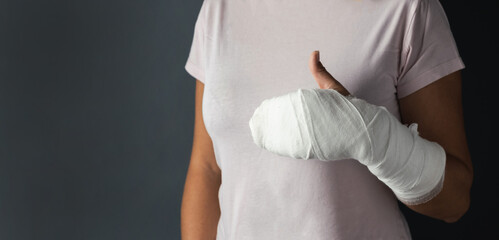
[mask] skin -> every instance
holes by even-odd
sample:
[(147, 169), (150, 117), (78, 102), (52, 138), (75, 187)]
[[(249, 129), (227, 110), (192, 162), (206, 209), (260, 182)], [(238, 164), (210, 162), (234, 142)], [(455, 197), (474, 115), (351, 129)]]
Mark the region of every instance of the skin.
[[(465, 134), (462, 105), (461, 86), (461, 71), (456, 71), (399, 100), (399, 105), (402, 123), (418, 123), (418, 130), (422, 138), (439, 143), (444, 149), (446, 153), (446, 168), (443, 188), (439, 194), (426, 203), (415, 205), (404, 204), (411, 209), (421, 214), (450, 223), (458, 221), (469, 209), (470, 201), (470, 193), (473, 177), (473, 169)], [(321, 89), (329, 88), (334, 89), (346, 96), (350, 94), (321, 64), (318, 50), (311, 54), (309, 61), (309, 68), (316, 81)]]
[[(473, 170), (465, 134), (461, 99), (461, 75), (459, 70), (444, 77), (409, 95), (398, 100), (403, 124), (417, 122), (420, 136), (429, 140), (437, 142), (445, 149), (447, 158), (443, 190), (435, 197), (426, 203), (415, 205), (406, 205), (411, 209), (421, 214), (450, 223), (457, 221), (467, 212), (470, 204), (470, 192), (473, 176)], [(206, 130), (202, 116), (202, 101), (204, 89), (204, 84), (196, 79), (194, 136), (190, 161), (185, 184), (181, 207), (181, 236), (183, 240), (202, 239), (215, 239), (217, 224), (220, 217), (220, 210), (218, 200), (218, 192), (221, 182), (221, 171), (216, 162), (212, 141)], [(350, 94), (321, 64), (318, 51), (313, 51), (309, 60), (309, 68), (314, 78), (321, 89), (328, 88), (334, 89), (346, 96)]]
[(220, 211), (218, 199), (218, 191), (221, 184), (221, 171), (216, 163), (215, 156), (211, 139), (206, 130), (202, 116), (202, 101), (204, 89), (204, 84), (200, 81), (196, 79), (195, 104), (195, 114), (193, 143), (189, 167), (186, 178), (181, 206), (181, 239), (185, 240), (204, 239), (216, 239), (216, 231), (217, 225), (220, 215)]

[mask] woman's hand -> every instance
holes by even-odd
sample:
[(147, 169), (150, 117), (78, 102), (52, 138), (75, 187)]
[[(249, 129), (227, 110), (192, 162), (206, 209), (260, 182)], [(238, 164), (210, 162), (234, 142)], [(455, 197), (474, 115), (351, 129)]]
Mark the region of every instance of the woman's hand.
[(316, 81), (321, 89), (333, 89), (337, 91), (344, 96), (350, 95), (349, 91), (338, 81), (327, 71), (320, 61), (320, 55), (319, 51), (314, 51), (311, 55), (309, 61), (309, 66), (310, 70)]

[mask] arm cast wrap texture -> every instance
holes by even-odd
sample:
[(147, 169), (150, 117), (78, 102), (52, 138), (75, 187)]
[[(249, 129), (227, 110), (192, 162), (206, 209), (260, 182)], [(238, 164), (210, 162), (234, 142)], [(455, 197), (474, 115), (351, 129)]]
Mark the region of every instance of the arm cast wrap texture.
[(328, 161), (344, 159), (355, 159), (366, 166), (380, 180), (390, 187), (399, 200), (409, 205), (421, 204), (428, 201), (437, 195), (442, 189), (445, 170), (446, 155), (444, 149), (438, 144), (420, 137), (415, 123), (405, 126), (384, 107), (371, 104), (361, 99), (350, 96), (345, 97), (333, 89), (299, 89), (284, 95), (264, 100), (254, 113), (249, 123), (254, 143), (267, 150), (280, 155), (300, 159), (310, 159), (314, 158), (324, 161)]

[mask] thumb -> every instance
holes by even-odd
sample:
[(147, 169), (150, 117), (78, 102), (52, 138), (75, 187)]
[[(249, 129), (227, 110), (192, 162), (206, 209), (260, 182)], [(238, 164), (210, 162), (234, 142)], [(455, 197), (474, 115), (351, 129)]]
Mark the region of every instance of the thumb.
[(325, 68), (320, 61), (319, 51), (312, 51), (309, 61), (309, 66), (311, 73), (321, 89), (333, 89), (337, 91), (341, 94), (345, 96), (350, 95), (347, 89), (330, 74)]

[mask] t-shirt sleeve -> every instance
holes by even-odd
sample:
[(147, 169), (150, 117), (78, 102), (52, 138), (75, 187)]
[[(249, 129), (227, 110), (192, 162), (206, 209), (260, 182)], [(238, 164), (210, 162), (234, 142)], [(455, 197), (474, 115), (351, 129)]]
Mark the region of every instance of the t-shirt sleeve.
[(465, 67), (460, 56), (446, 15), (442, 6), (438, 0), (419, 0), (416, 7), (413, 15), (404, 37), (399, 74), (397, 81), (397, 97), (402, 98), (447, 75)]
[(194, 32), (190, 50), (185, 66), (185, 69), (190, 75), (204, 83), (205, 83), (205, 30), (205, 16), (204, 9), (205, 1), (203, 1), (194, 26)]

